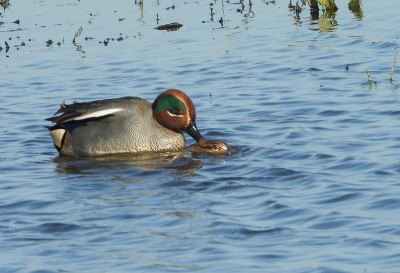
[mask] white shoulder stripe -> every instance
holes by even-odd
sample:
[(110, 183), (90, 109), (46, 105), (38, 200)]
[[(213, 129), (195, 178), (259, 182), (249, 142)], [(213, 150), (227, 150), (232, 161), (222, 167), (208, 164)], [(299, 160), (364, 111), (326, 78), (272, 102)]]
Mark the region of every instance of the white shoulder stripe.
[(124, 109), (120, 108), (116, 108), (118, 109), (111, 109), (98, 111), (86, 114), (76, 117), (69, 119), (66, 121), (77, 120), (82, 120), (92, 118), (98, 118), (115, 113), (120, 111)]

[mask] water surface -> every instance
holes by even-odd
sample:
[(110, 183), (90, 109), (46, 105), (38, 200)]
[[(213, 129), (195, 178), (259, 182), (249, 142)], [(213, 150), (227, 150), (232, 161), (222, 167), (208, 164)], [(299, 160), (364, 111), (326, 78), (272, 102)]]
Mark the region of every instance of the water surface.
[[(313, 20), (306, 5), (299, 14), (288, 6), (289, 2), (253, 0), (253, 4), (228, 1), (205, 2), (176, 0), (168, 2), (100, 1), (11, 1), (0, 16), (1, 67), (0, 92), (0, 252), (0, 272), (216, 272), (398, 272), (400, 267), (400, 169), (398, 69), (394, 73), (392, 82), (388, 80), (399, 44), (400, 4), (397, 0), (363, 3), (361, 11), (351, 12), (345, 0), (336, 1), (339, 9), (335, 14), (321, 13)], [(59, 158), (44, 125), (49, 125), (44, 119), (53, 115), (64, 100), (68, 103), (125, 96), (137, 96), (153, 101), (158, 94), (169, 88), (177, 88), (186, 92), (196, 104), (198, 128), (206, 138), (222, 139), (240, 151), (227, 157), (186, 153), (148, 156), (124, 155), (93, 158)], [(184, 24), (178, 31), (158, 31), (155, 27), (173, 22)], [(72, 42), (75, 34), (82, 25), (84, 31)], [(365, 68), (370, 71), (372, 79), (369, 83)], [(187, 136), (188, 145), (194, 142)]]

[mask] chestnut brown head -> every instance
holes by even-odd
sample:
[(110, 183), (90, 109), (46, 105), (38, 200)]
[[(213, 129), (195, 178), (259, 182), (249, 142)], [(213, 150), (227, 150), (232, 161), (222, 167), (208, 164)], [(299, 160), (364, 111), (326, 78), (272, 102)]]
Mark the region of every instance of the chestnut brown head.
[(190, 98), (183, 92), (179, 90), (175, 89), (170, 89), (161, 93), (152, 104), (153, 116), (154, 118), (159, 124), (168, 129), (178, 133), (185, 131), (191, 136), (198, 142), (203, 138), (197, 129), (195, 120), (196, 118), (196, 113), (194, 105)]

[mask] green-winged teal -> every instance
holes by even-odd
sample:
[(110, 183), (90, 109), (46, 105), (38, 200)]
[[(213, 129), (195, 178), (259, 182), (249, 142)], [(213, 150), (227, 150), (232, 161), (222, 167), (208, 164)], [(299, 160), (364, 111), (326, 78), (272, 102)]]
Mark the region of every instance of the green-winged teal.
[(152, 104), (144, 99), (133, 97), (127, 97), (66, 105), (62, 104), (53, 117), (45, 119), (57, 124), (51, 127), (45, 127), (51, 134), (54, 144), (60, 155), (88, 156), (95, 155), (157, 151), (179, 150), (185, 147), (185, 139), (181, 132), (185, 131), (198, 142), (204, 139), (197, 129), (195, 120), (196, 114), (194, 105), (190, 98), (182, 91), (175, 89), (170, 89), (160, 94)]
[(211, 140), (201, 139), (201, 140), (194, 144), (186, 147), (185, 150), (190, 151), (196, 153), (204, 153), (223, 154), (229, 154), (233, 152), (234, 151), (226, 142), (219, 140)]

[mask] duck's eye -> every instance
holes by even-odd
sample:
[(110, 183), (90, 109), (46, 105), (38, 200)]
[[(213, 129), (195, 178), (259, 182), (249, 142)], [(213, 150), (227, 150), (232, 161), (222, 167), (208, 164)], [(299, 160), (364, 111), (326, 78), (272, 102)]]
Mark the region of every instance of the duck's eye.
[(216, 144), (213, 146), (214, 150), (219, 150), (220, 149), (219, 145)]
[(183, 111), (179, 110), (175, 111), (172, 113), (175, 115), (183, 115)]

